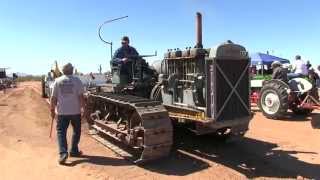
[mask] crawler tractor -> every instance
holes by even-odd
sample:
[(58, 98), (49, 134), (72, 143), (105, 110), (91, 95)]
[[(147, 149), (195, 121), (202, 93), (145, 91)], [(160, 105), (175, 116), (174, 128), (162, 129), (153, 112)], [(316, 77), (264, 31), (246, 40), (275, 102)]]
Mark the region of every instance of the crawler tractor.
[(88, 123), (95, 133), (93, 137), (121, 155), (130, 158), (136, 162), (143, 162), (161, 158), (169, 154), (173, 141), (173, 125), (180, 124), (198, 135), (209, 134), (216, 134), (222, 136), (242, 136), (248, 129), (248, 125), (251, 118), (249, 84), (249, 71), (250, 61), (246, 49), (242, 46), (229, 41), (213, 48), (205, 49), (202, 44), (202, 21), (201, 14), (197, 12), (196, 21), (196, 47), (183, 50), (176, 49), (166, 52), (162, 61), (153, 67), (147, 63), (143, 56), (130, 56), (128, 62), (132, 68), (128, 74), (121, 73), (121, 65), (112, 65), (112, 83), (105, 84), (91, 89), (86, 93), (86, 111)]

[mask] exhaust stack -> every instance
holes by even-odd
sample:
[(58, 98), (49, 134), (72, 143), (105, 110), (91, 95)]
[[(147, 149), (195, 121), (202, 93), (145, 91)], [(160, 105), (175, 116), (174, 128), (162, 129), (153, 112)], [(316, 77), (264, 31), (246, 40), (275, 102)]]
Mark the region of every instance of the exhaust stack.
[(196, 15), (196, 46), (194, 47), (199, 48), (203, 48), (202, 41), (202, 16), (200, 12), (197, 12)]

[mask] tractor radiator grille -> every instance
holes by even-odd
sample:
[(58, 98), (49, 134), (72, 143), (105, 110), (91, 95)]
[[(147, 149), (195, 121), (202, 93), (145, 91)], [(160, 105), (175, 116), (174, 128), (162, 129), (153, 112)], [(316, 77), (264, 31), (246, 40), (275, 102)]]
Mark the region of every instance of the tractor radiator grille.
[(215, 81), (214, 92), (215, 92), (214, 109), (214, 114), (216, 121), (226, 121), (240, 118), (250, 116), (249, 87), (249, 73), (248, 66), (250, 62), (248, 59), (244, 60), (236, 60), (220, 59), (216, 59), (214, 63), (215, 78), (214, 76), (212, 81)]

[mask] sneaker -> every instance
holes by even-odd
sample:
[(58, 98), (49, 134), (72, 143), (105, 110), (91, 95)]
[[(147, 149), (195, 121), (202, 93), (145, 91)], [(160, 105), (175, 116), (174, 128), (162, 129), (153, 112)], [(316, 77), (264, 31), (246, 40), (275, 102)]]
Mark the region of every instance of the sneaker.
[(78, 157), (82, 156), (83, 152), (82, 154), (82, 151), (77, 151), (79, 152), (71, 152), (69, 153), (70, 157)]
[(59, 161), (58, 161), (60, 165), (66, 164), (65, 163), (68, 157), (68, 154), (64, 154), (60, 156)]

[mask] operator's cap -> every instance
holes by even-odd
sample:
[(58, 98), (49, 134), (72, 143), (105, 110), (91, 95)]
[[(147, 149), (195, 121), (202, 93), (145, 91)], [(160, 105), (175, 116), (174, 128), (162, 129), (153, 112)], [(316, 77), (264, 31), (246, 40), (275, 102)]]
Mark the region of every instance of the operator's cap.
[(296, 60), (300, 60), (301, 58), (301, 56), (300, 55), (296, 55), (295, 58)]
[(121, 41), (125, 41), (129, 42), (130, 41), (128, 36), (123, 36), (121, 40)]
[(271, 65), (272, 68), (274, 68), (278, 66), (279, 66), (283, 65), (278, 61), (274, 61)]

